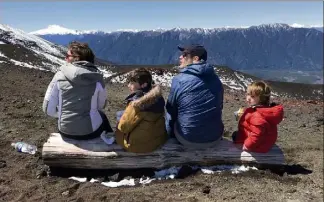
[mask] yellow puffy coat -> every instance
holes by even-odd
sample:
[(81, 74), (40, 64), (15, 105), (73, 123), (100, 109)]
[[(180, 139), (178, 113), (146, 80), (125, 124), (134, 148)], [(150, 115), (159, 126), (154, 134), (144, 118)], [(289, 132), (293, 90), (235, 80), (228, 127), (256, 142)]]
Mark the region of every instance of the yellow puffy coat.
[(157, 149), (165, 143), (167, 139), (167, 135), (165, 127), (164, 108), (165, 101), (163, 99), (161, 90), (159, 86), (155, 86), (146, 94), (142, 97), (136, 100), (129, 103), (127, 107), (118, 124), (116, 132), (116, 139), (117, 143), (123, 147), (126, 151), (138, 153), (142, 153), (151, 152)]

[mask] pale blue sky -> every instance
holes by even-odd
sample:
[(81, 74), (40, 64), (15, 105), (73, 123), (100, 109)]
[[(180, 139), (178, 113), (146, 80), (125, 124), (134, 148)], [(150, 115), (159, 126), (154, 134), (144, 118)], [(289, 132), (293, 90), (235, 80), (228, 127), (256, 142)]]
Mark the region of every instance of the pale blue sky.
[(113, 31), (119, 29), (139, 29), (172, 28), (176, 27), (191, 28), (199, 27), (206, 28), (210, 28), (228, 26), (246, 26), (277, 22), (291, 24), (295, 23), (307, 25), (323, 25), (323, 2), (299, 2), (301, 1), (291, 2), (268, 1), (262, 2), (251, 1), (241, 2), (219, 2), (221, 1), (210, 2), (179, 1), (173, 2), (169, 1), (163, 2), (126, 2), (128, 1), (114, 2), (77, 1), (53, 2), (0, 2), (0, 22), (28, 32), (45, 28), (49, 25), (54, 24), (60, 25), (71, 29), (84, 30), (94, 30)]

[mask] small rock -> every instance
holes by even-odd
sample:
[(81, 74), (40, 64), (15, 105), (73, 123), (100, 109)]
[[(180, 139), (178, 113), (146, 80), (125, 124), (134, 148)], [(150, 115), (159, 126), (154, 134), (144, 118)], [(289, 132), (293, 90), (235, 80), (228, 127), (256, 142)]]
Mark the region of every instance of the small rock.
[(202, 190), (203, 193), (205, 194), (209, 194), (210, 192), (210, 186), (205, 186)]
[(294, 193), (298, 191), (295, 189), (291, 189), (286, 191), (288, 192), (286, 193)]
[(314, 104), (318, 104), (317, 101), (313, 100), (309, 100), (311, 101), (307, 101), (307, 103)]
[(299, 127), (306, 127), (306, 124), (303, 124)]
[(39, 179), (43, 177), (47, 176), (47, 174), (46, 170), (42, 169), (43, 170), (38, 170), (36, 173), (36, 178)]
[(108, 178), (108, 181), (116, 182), (120, 180), (119, 177), (119, 173), (117, 173), (111, 176), (106, 177)]
[(6, 167), (6, 161), (2, 160), (0, 160), (0, 168), (2, 168)]
[(69, 195), (69, 191), (64, 191), (66, 192), (62, 192), (62, 196), (68, 196)]

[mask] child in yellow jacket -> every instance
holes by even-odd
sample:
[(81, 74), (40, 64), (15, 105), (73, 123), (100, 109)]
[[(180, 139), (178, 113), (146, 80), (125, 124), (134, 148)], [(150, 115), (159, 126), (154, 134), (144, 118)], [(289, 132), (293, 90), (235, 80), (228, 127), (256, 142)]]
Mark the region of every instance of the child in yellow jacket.
[(127, 104), (126, 110), (122, 112), (122, 116), (119, 111), (120, 120), (119, 120), (115, 134), (117, 143), (123, 147), (126, 151), (138, 153), (142, 153), (151, 152), (157, 149), (165, 143), (167, 139), (167, 135), (165, 127), (164, 110), (165, 103), (160, 86), (157, 85), (153, 87), (152, 82), (152, 76), (149, 71), (142, 69), (137, 69), (131, 72), (127, 80), (131, 94), (126, 98)]

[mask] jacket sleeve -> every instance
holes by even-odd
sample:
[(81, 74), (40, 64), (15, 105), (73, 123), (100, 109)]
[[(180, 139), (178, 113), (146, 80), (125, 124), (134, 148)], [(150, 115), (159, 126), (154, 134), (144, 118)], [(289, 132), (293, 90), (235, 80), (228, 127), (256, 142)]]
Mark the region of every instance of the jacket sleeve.
[(58, 114), (59, 96), (59, 91), (58, 82), (56, 78), (57, 77), (57, 73), (53, 78), (48, 87), (43, 101), (43, 112), (47, 115), (53, 117), (58, 118)]
[(251, 118), (250, 123), (250, 133), (249, 133), (247, 138), (244, 142), (243, 148), (244, 146), (246, 149), (247, 150), (252, 150), (255, 148), (259, 147), (263, 142), (263, 140), (266, 128), (267, 128), (268, 123), (264, 118), (260, 117), (254, 117), (256, 118)]
[(99, 110), (101, 110), (105, 108), (107, 100), (107, 93), (105, 89), (104, 84), (103, 84), (99, 82), (97, 82), (96, 88), (98, 89), (98, 93), (97, 104)]
[(174, 136), (174, 125), (178, 115), (178, 105), (179, 87), (179, 82), (178, 82), (175, 77), (172, 81), (171, 86), (170, 92), (167, 100), (166, 107), (166, 129), (169, 136)]
[(132, 105), (132, 103), (130, 103), (127, 107), (120, 120), (118, 125), (118, 129), (123, 133), (127, 134), (133, 131), (133, 130), (141, 121), (143, 119), (142, 114), (139, 110), (134, 108)]

